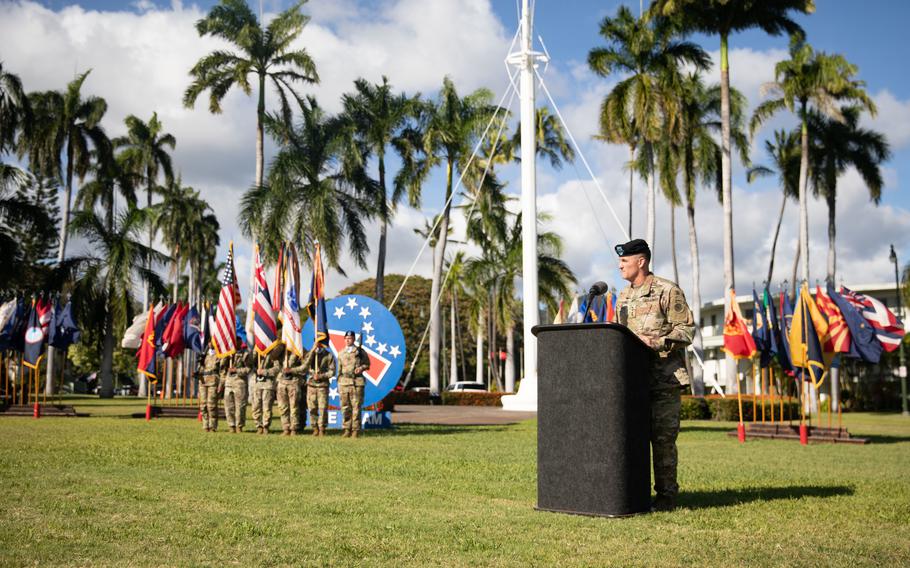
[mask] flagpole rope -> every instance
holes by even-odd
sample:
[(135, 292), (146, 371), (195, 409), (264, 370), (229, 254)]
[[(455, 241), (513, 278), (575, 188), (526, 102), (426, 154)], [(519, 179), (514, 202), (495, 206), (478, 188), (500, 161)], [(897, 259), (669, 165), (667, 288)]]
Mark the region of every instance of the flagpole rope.
[[(442, 211), (446, 210), (457, 193), (469, 168), (487, 135), (500, 110), (508, 110), (513, 102), (516, 92), (514, 88), (514, 74), (510, 78), (510, 83), (499, 102), (494, 113), (476, 144), (466, 165), (462, 168), (458, 181), (453, 188), (451, 194), (443, 206)], [(408, 271), (388, 309), (391, 312), (398, 300), (408, 280), (413, 274), (415, 268), (442, 219), (440, 215), (429, 232), (421, 248)], [(504, 100), (511, 92), (511, 96), (507, 107), (501, 106)], [(487, 164), (481, 183), (485, 177), (492, 159)], [(503, 120), (500, 127), (500, 133), (505, 123)]]
[(619, 219), (615, 211), (606, 196), (597, 178), (594, 174), (585, 157), (580, 147), (574, 137), (549, 91), (538, 70), (535, 67), (534, 71), (544, 92), (562, 124), (565, 128), (568, 135), (579, 156), (592, 179), (596, 187), (625, 238), (630, 239), (631, 237)]

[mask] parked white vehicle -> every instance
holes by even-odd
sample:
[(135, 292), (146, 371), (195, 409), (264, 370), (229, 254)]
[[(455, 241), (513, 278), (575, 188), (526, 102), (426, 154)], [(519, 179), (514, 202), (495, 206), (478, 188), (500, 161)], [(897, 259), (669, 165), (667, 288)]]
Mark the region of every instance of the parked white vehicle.
[(445, 390), (448, 392), (486, 392), (487, 390), (486, 386), (482, 383), (465, 381), (460, 381), (448, 385)]

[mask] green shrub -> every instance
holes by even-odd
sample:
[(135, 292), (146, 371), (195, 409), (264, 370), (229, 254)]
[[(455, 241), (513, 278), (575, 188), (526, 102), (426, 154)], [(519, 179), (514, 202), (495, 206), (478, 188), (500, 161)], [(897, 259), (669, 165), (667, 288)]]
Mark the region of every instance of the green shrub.
[(680, 416), (681, 420), (701, 420), (710, 418), (710, 414), (708, 405), (704, 398), (689, 396), (683, 396), (681, 402), (681, 411)]
[[(716, 396), (706, 397), (711, 419), (717, 421), (739, 421), (738, 399), (734, 394), (723, 398)], [(775, 420), (799, 419), (799, 403), (794, 399), (785, 399), (783, 403), (784, 415), (782, 419), (780, 415), (780, 399), (774, 398), (774, 414)], [(753, 421), (753, 395), (743, 395), (742, 400), (743, 421)], [(762, 402), (760, 397), (755, 397), (755, 415), (760, 421), (762, 414)], [(764, 402), (766, 422), (771, 420), (771, 405), (767, 397)]]
[(393, 391), (388, 394), (384, 400), (389, 402), (394, 407), (395, 404), (413, 405), (430, 405), (430, 391), (416, 391), (408, 390), (406, 391)]
[(501, 397), (507, 393), (475, 392), (442, 392), (442, 401), (443, 405), (467, 406), (501, 406)]

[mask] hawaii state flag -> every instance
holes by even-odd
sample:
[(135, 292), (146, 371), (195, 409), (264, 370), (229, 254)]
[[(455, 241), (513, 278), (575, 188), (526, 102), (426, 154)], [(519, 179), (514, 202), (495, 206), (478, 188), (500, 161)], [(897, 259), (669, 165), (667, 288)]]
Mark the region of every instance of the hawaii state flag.
[(253, 264), (255, 287), (251, 293), (252, 302), (254, 346), (257, 353), (261, 355), (266, 355), (278, 344), (277, 329), (277, 323), (267, 282), (264, 269), (261, 263), (258, 244), (256, 245), (253, 257), (254, 265)]
[(735, 358), (750, 358), (756, 353), (756, 346), (753, 338), (745, 322), (736, 299), (735, 292), (731, 288), (730, 292), (729, 307), (725, 316), (724, 329), (724, 345), (723, 350)]
[(310, 293), (306, 309), (309, 317), (314, 323), (315, 345), (328, 346), (328, 340), (327, 313), (324, 295), (324, 276), (321, 258), (321, 251), (319, 243), (315, 244), (315, 251), (313, 261), (313, 272)]
[(155, 331), (155, 323), (154, 308), (150, 306), (145, 329), (140, 347), (137, 353), (138, 361), (137, 370), (145, 375), (152, 382), (157, 381), (156, 358)]

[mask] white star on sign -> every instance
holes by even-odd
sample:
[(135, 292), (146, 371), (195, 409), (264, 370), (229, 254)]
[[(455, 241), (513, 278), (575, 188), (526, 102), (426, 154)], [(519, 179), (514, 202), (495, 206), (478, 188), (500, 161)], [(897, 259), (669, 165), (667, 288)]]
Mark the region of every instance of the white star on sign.
[(347, 307), (352, 309), (358, 305), (356, 299), (352, 297), (350, 297), (347, 301), (346, 306), (347, 304)]
[(388, 350), (386, 344), (380, 342), (376, 350), (381, 355), (385, 353)]
[(335, 397), (339, 396), (338, 389), (336, 388), (331, 388), (329, 394), (330, 397)]
[(344, 308), (340, 306), (337, 306), (334, 311), (334, 315), (335, 317), (340, 319), (341, 318), (345, 315)]
[(371, 348), (377, 342), (374, 336), (372, 335), (368, 335), (366, 340), (365, 341)]
[(369, 333), (373, 331), (373, 326), (371, 322), (364, 322), (364, 323), (362, 327), (362, 331), (366, 333)]
[(362, 307), (360, 311), (360, 315), (362, 318), (366, 318), (370, 316), (370, 311), (368, 307)]
[(397, 358), (401, 353), (399, 348), (400, 347), (396, 345), (391, 348), (390, 352), (389, 352), (392, 357)]

